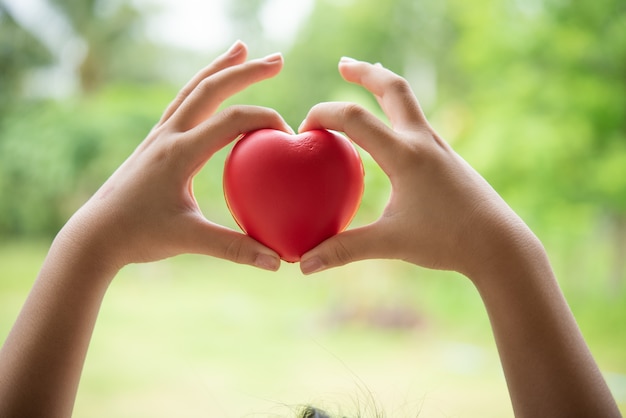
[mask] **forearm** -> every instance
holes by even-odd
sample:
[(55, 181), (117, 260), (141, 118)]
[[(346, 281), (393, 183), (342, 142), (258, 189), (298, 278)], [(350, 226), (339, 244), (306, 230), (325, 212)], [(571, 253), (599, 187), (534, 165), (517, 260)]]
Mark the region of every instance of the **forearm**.
[(97, 254), (91, 253), (78, 242), (74, 242), (68, 234), (62, 233), (54, 242), (21, 312), (0, 353), (0, 417), (38, 416), (55, 417), (70, 417), (85, 357), (100, 305), (108, 285), (117, 271), (98, 261)]
[(541, 416), (560, 417), (585, 416), (620, 417), (619, 412), (610, 392), (584, 340), (559, 287), (543, 248), (536, 238), (529, 233), (515, 240), (514, 249), (501, 246), (502, 255), (493, 261), (489, 267), (472, 275), (488, 312), (516, 417), (537, 417)]

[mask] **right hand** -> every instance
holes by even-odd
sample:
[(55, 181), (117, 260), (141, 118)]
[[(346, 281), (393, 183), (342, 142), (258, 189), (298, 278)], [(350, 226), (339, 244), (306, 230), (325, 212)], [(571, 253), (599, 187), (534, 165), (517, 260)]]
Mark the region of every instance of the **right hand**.
[(63, 242), (63, 253), (70, 254), (74, 248), (80, 251), (80, 258), (84, 259), (88, 257), (102, 269), (119, 269), (126, 264), (154, 261), (184, 253), (204, 254), (270, 270), (278, 270), (281, 260), (275, 252), (246, 235), (214, 223), (204, 217), (194, 196), (192, 184), (194, 176), (216, 152), (245, 132), (267, 127), (288, 132), (292, 131), (278, 113), (271, 109), (253, 106), (231, 106), (218, 112), (219, 107), (225, 99), (255, 83), (277, 75), (283, 67), (282, 55), (276, 54), (260, 59), (246, 61), (247, 47), (239, 41), (226, 53), (217, 58), (190, 81), (166, 110), (160, 121), (133, 153), (111, 176), (100, 189), (69, 221), (58, 236), (57, 243)]
[(400, 259), (428, 268), (454, 270), (468, 275), (500, 255), (501, 251), (521, 243), (536, 242), (533, 234), (485, 180), (457, 154), (451, 148), (430, 126), (406, 80), (381, 66), (343, 58), (338, 69), (345, 80), (361, 85), (374, 94), (391, 123), (391, 128), (360, 106), (350, 103), (321, 103), (312, 108), (301, 126), (300, 131), (322, 128), (343, 132), (371, 155), (390, 179), (392, 189), (389, 201), (381, 217), (373, 224), (349, 230), (330, 238), (302, 256), (300, 269), (306, 274), (364, 259)]

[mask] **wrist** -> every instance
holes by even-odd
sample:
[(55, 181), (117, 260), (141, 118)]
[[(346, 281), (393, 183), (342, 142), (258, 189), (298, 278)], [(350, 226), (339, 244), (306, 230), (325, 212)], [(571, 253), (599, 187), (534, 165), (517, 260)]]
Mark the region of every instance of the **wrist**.
[(90, 282), (101, 282), (107, 286), (124, 265), (117, 251), (107, 242), (107, 231), (100, 231), (92, 225), (77, 218), (73, 218), (59, 231), (52, 244), (47, 258), (53, 258), (55, 264), (66, 267), (80, 274), (74, 276), (89, 277)]
[(465, 269), (461, 272), (469, 278), (481, 293), (492, 287), (501, 285), (506, 282), (519, 278), (539, 277), (544, 276), (546, 272), (551, 272), (551, 268), (543, 245), (533, 232), (519, 218), (515, 217), (499, 224), (494, 222), (491, 230), (482, 235), (486, 238), (475, 246)]

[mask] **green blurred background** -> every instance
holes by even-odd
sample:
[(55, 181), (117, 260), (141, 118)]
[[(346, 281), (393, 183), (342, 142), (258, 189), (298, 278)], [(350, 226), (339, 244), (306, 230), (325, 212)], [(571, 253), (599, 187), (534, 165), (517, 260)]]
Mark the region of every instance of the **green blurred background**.
[[(356, 101), (383, 117), (374, 100), (357, 87), (343, 82), (335, 69), (342, 55), (384, 64), (409, 80), (434, 127), (499, 191), (545, 243), (570, 306), (622, 410), (626, 412), (626, 3), (622, 0), (577, 1), (565, 0), (340, 0), (232, 0), (228, 1), (118, 0), (0, 0), (0, 338), (5, 339), (56, 231), (143, 139), (183, 83), (237, 38), (246, 41), (254, 58), (279, 50), (286, 56), (282, 74), (255, 86), (228, 101), (274, 107), (296, 128), (314, 103), (332, 100)], [(377, 409), (392, 417), (500, 417), (512, 415), (489, 324), (477, 293), (468, 280), (452, 273), (430, 271), (391, 261), (365, 261), (304, 279), (295, 265), (285, 265), (275, 274), (199, 256), (184, 256), (151, 264), (128, 266), (113, 284), (103, 304), (79, 390), (75, 414), (82, 417), (257, 416), (289, 416), (298, 405), (312, 403), (346, 415), (374, 416)], [(227, 148), (216, 155), (196, 178), (195, 192), (206, 217), (236, 229), (223, 201), (220, 176)], [(365, 152), (366, 192), (354, 226), (376, 220), (389, 194), (389, 183)]]

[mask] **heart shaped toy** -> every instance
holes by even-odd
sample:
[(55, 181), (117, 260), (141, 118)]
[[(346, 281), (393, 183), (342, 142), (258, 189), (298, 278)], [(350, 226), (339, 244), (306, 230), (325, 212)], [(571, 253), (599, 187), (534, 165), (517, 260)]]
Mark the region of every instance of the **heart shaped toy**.
[(223, 178), (224, 194), (229, 209), (235, 220), (245, 233), (277, 252), (283, 260), (290, 262), (299, 261), (302, 255), (326, 239), (344, 230), (355, 215), (360, 203), (364, 188), (364, 172), (361, 158), (350, 140), (334, 132), (326, 130), (314, 130), (295, 135), (272, 129), (263, 129), (246, 134), (236, 143), (226, 159)]

